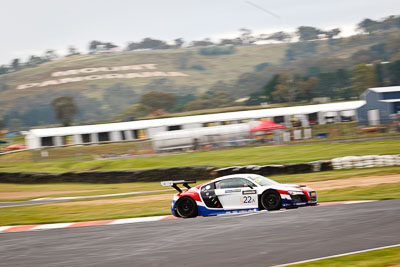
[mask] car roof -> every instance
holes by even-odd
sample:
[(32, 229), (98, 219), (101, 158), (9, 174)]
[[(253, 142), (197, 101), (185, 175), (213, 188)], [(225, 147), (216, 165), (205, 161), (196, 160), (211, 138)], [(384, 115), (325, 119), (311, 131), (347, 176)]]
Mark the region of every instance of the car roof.
[(212, 180), (213, 182), (218, 181), (229, 178), (250, 178), (250, 179), (258, 176), (262, 176), (261, 175), (248, 173), (249, 174), (236, 174), (228, 175), (216, 178), (217, 179)]

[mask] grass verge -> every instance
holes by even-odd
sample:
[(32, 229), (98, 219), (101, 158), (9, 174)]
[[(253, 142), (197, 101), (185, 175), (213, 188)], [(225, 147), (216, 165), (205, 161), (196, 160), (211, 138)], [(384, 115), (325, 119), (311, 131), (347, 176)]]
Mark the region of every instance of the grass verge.
[(354, 200), (376, 200), (393, 199), (400, 198), (400, 183), (393, 183), (389, 184), (384, 184), (371, 186), (359, 187), (354, 186), (354, 187), (343, 188), (328, 190), (324, 190), (318, 191), (318, 201), (321, 202), (337, 201)]
[(137, 182), (135, 183), (105, 184), (70, 183), (40, 184), (1, 184), (0, 191), (0, 201), (19, 201), (45, 197), (83, 196), (87, 196), (109, 194), (122, 193), (129, 192), (148, 191), (166, 189), (166, 187), (161, 186), (160, 182)]
[(165, 200), (154, 202), (151, 201), (143, 203), (119, 203), (100, 205), (93, 205), (87, 206), (83, 205), (69, 206), (62, 206), (53, 204), (10, 208), (0, 208), (0, 225), (40, 224), (45, 223), (72, 222), (98, 220), (103, 220), (136, 217), (164, 215), (170, 214), (170, 210), (171, 200)]
[(335, 267), (349, 266), (356, 267), (374, 267), (393, 266), (400, 263), (400, 247), (391, 248), (383, 249), (367, 252), (351, 255), (321, 260), (316, 261), (307, 263), (291, 265), (289, 266), (298, 267), (325, 267), (323, 266)]

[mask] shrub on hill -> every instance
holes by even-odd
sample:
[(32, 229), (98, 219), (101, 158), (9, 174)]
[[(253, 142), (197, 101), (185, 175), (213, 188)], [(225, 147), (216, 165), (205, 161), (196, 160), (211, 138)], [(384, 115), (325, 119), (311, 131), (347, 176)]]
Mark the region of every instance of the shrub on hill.
[(202, 55), (209, 56), (222, 55), (226, 55), (235, 53), (235, 48), (234, 46), (231, 46), (227, 47), (210, 47), (200, 48), (199, 50), (199, 54)]

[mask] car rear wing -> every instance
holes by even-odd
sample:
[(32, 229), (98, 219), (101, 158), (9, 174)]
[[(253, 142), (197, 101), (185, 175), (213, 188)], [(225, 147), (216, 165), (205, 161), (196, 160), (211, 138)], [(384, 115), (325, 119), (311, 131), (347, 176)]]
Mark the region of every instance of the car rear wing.
[(161, 184), (163, 186), (171, 186), (177, 190), (177, 191), (181, 193), (182, 192), (181, 188), (180, 188), (176, 185), (181, 184), (184, 186), (188, 189), (190, 189), (189, 183), (196, 183), (196, 180), (179, 180), (177, 181), (162, 181)]

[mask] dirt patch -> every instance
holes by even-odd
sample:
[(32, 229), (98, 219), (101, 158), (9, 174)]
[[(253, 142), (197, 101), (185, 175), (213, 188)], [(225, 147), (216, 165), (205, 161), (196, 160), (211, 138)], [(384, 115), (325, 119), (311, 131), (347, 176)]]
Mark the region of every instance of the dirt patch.
[(64, 194), (83, 193), (96, 191), (98, 190), (77, 190), (73, 191), (69, 190), (71, 191), (49, 191), (19, 192), (0, 192), (0, 199), (14, 199), (29, 198), (33, 198), (47, 196)]
[(360, 177), (356, 177), (344, 179), (329, 180), (325, 181), (313, 182), (306, 182), (305, 184), (310, 187), (316, 190), (327, 190), (332, 189), (349, 187), (358, 186), (369, 186), (382, 184), (393, 183), (400, 183), (400, 174), (394, 174), (392, 175), (372, 176)]
[(172, 201), (173, 195), (174, 194), (158, 194), (160, 195), (156, 195), (138, 196), (125, 198), (113, 199), (101, 199), (89, 201), (82, 201), (70, 202), (51, 204), (47, 205), (66, 206), (87, 205), (101, 205), (105, 204), (126, 203), (142, 203), (152, 201), (161, 201), (168, 200)]

